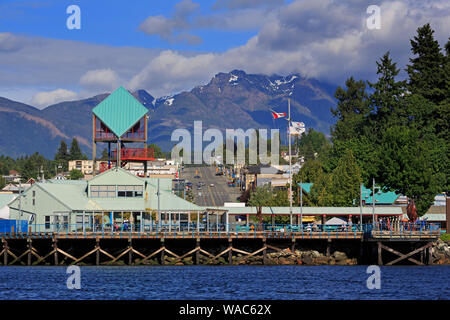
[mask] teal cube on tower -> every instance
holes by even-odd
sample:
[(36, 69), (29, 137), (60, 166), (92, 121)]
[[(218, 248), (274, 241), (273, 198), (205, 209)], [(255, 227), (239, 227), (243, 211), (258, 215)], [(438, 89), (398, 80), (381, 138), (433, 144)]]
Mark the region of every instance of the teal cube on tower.
[[(148, 129), (147, 126), (148, 120), (147, 109), (132, 95), (126, 89), (121, 86), (113, 92), (93, 109), (93, 146), (94, 176), (96, 173), (96, 150), (97, 143), (108, 143), (108, 168), (101, 167), (100, 172), (110, 168), (112, 164), (120, 168), (128, 162), (142, 162), (144, 165), (144, 172), (146, 175), (147, 161), (155, 159), (153, 150), (147, 148)], [(125, 143), (143, 143), (143, 148), (127, 148)], [(111, 145), (116, 145), (116, 150), (111, 150)]]

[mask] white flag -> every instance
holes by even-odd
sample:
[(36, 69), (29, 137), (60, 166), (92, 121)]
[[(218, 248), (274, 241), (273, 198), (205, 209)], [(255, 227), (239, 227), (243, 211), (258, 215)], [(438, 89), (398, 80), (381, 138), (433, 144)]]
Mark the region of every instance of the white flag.
[(291, 122), (291, 126), (289, 130), (289, 133), (292, 135), (300, 135), (305, 132), (305, 124), (302, 122)]

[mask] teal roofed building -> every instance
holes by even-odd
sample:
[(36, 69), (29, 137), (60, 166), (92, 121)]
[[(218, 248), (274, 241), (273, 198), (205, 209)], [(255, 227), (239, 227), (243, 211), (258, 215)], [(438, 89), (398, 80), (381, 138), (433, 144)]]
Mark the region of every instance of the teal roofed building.
[[(144, 164), (144, 172), (146, 172), (146, 165), (148, 160), (154, 160), (154, 154), (153, 150), (147, 148), (148, 128), (148, 110), (129, 92), (121, 86), (113, 92), (92, 110), (93, 116), (93, 155), (94, 163), (93, 167), (96, 168), (95, 163), (97, 148), (97, 143), (106, 143), (108, 152), (108, 167), (100, 167), (100, 173), (114, 166), (120, 167), (127, 162), (139, 162)], [(142, 148), (127, 148), (126, 144), (131, 143), (142, 143)], [(114, 151), (110, 148), (115, 146)]]
[[(379, 190), (379, 191), (375, 193), (375, 205), (392, 205), (397, 204), (397, 201), (401, 195), (395, 192), (391, 191), (383, 191)], [(363, 205), (368, 205), (373, 203), (372, 189), (367, 188), (363, 185), (362, 192), (362, 197)], [(310, 193), (313, 183), (303, 183), (302, 185), (304, 193)]]
[(178, 223), (189, 222), (193, 214), (203, 214), (205, 209), (181, 198), (172, 193), (172, 180), (168, 178), (140, 178), (121, 168), (114, 168), (87, 180), (80, 180), (50, 181), (42, 183), (35, 183), (23, 193), (22, 197), (14, 199), (9, 205), (10, 211), (10, 219), (27, 220), (33, 231), (46, 232), (65, 230), (79, 230), (89, 231), (96, 227), (109, 230), (117, 224), (121, 224), (126, 220), (140, 231), (145, 231), (140, 229), (159, 222), (158, 212), (161, 213), (161, 222), (178, 221)]

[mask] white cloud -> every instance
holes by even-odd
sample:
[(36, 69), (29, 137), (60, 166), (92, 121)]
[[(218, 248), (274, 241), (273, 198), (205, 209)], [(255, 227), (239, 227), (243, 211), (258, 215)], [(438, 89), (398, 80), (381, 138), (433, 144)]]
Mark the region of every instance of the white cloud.
[(156, 16), (149, 16), (145, 21), (140, 24), (139, 29), (145, 33), (151, 35), (157, 35), (169, 42), (183, 42), (194, 45), (201, 43), (202, 39), (198, 36), (188, 33), (187, 30), (191, 29), (191, 16), (194, 15), (199, 8), (199, 4), (195, 3), (190, 0), (183, 0), (175, 5), (175, 10), (173, 16), (169, 18), (160, 15)]
[(218, 0), (214, 3), (213, 8), (216, 9), (226, 8), (229, 9), (237, 9), (257, 7), (266, 6), (271, 6), (280, 5), (284, 3), (284, 0)]
[[(436, 0), (432, 2), (422, 2), (410, 0), (398, 1), (378, 1), (381, 8), (381, 30), (369, 30), (366, 25), (368, 3), (359, 0), (339, 1), (326, 0), (306, 1), (293, 1), (285, 5), (252, 7), (253, 0), (231, 0), (223, 2), (222, 10), (200, 16), (199, 6), (191, 1), (184, 1), (178, 4), (170, 18), (162, 17), (153, 20), (154, 34), (170, 37), (175, 41), (195, 42), (195, 36), (191, 31), (208, 27), (225, 30), (246, 30), (257, 28), (257, 34), (249, 39), (246, 43), (223, 52), (190, 52), (98, 45), (82, 42), (21, 36), (9, 33), (0, 33), (0, 92), (5, 92), (13, 85), (18, 88), (38, 88), (40, 92), (66, 88), (76, 91), (80, 84), (82, 89), (78, 96), (97, 93), (101, 90), (112, 90), (116, 84), (126, 83), (131, 89), (146, 89), (156, 97), (172, 94), (208, 82), (214, 74), (239, 69), (252, 73), (269, 74), (285, 74), (298, 72), (304, 75), (339, 84), (352, 75), (358, 78), (375, 80), (376, 62), (388, 49), (400, 68), (404, 68), (410, 56), (410, 40), (416, 33), (417, 28), (429, 22), (435, 31), (435, 37), (443, 47), (450, 33), (450, 3), (446, 0)], [(228, 10), (225, 3), (237, 5)]]
[(131, 81), (131, 87), (160, 88), (156, 91), (167, 95), (175, 90), (190, 89), (193, 85), (208, 81), (216, 72), (242, 69), (248, 72), (268, 74), (278, 73), (282, 74), (298, 72), (304, 75), (339, 84), (352, 75), (356, 77), (371, 80), (375, 78), (376, 62), (386, 51), (390, 51), (399, 67), (404, 68), (410, 55), (410, 40), (416, 33), (416, 29), (429, 21), (436, 31), (435, 36), (442, 46), (446, 43), (450, 30), (450, 3), (441, 2), (425, 3), (410, 1), (385, 1), (381, 3), (381, 30), (369, 30), (366, 26), (366, 19), (370, 16), (366, 12), (367, 4), (360, 1), (340, 2), (329, 0), (318, 0), (313, 2), (303, 1), (295, 1), (274, 11), (264, 19), (264, 23), (257, 35), (248, 40), (246, 44), (231, 49), (223, 53), (203, 53), (191, 56), (187, 56), (180, 52), (166, 51), (150, 61)]
[(91, 70), (85, 73), (80, 79), (80, 84), (85, 87), (92, 89), (103, 90), (113, 90), (117, 88), (120, 84), (120, 79), (117, 73), (113, 70), (108, 68), (109, 69), (101, 69)]
[(77, 93), (69, 90), (63, 89), (60, 88), (52, 91), (42, 92), (40, 92), (34, 95), (31, 101), (35, 104), (41, 107), (51, 105), (59, 102), (73, 100), (77, 99)]

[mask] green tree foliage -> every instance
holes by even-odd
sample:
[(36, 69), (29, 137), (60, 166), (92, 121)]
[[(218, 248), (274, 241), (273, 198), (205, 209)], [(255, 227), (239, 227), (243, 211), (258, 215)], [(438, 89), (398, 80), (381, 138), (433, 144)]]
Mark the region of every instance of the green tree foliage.
[(317, 181), (313, 185), (310, 192), (311, 201), (314, 206), (334, 206), (333, 200), (332, 187), (332, 174), (323, 174), (318, 177)]
[(420, 216), (424, 214), (432, 204), (436, 194), (441, 192), (446, 179), (444, 171), (436, 168), (437, 163), (442, 159), (444, 146), (442, 142), (434, 136), (420, 137), (420, 132), (414, 129), (403, 126), (396, 126), (386, 130), (381, 146), (382, 156), (384, 164), (379, 173), (379, 178), (387, 188), (396, 190), (415, 201), (417, 212)]
[(154, 157), (157, 158), (166, 158), (166, 155), (161, 149), (158, 145), (154, 144), (149, 144), (148, 147), (149, 149), (153, 149), (154, 151)]
[(55, 160), (57, 161), (58, 166), (62, 166), (62, 170), (67, 171), (68, 167), (68, 162), (70, 158), (70, 153), (69, 155), (68, 148), (66, 142), (62, 140), (55, 156)]
[(356, 136), (360, 136), (363, 132), (364, 124), (369, 114), (370, 110), (368, 98), (366, 91), (366, 83), (361, 80), (357, 81), (351, 76), (346, 82), (346, 89), (338, 87), (335, 93), (335, 97), (338, 101), (335, 109), (331, 109), (332, 114), (338, 121), (331, 129), (333, 140), (347, 140)]
[(66, 142), (62, 140), (55, 156), (55, 160), (69, 161), (70, 156)]
[(301, 168), (298, 173), (293, 175), (293, 184), (297, 184), (301, 182), (306, 183), (314, 183), (318, 181), (320, 177), (321, 176), (325, 173), (324, 170), (322, 162), (319, 160), (311, 160), (306, 162)]
[(78, 142), (76, 138), (73, 138), (70, 149), (69, 160), (81, 160), (84, 158), (80, 148)]
[[(411, 41), (413, 57), (407, 71), (409, 78), (405, 81), (396, 81), (399, 71), (387, 52), (377, 63), (378, 81), (369, 85), (373, 91), (369, 95), (365, 93), (364, 83), (354, 81), (352, 77), (346, 81), (347, 89), (338, 88), (335, 95), (338, 101), (336, 109), (332, 110), (337, 122), (332, 131), (333, 148), (327, 152), (323, 162), (324, 169), (328, 172), (332, 171), (334, 177), (338, 172), (338, 167), (342, 166), (339, 159), (347, 150), (351, 150), (361, 171), (361, 177), (366, 185), (370, 185), (372, 178), (388, 189), (399, 192), (415, 200), (418, 215), (423, 215), (428, 209), (436, 193), (448, 190), (449, 180), (449, 109), (450, 76), (448, 71), (450, 44), (446, 44), (446, 55), (442, 53), (438, 42), (434, 40), (432, 27), (428, 24), (417, 30), (417, 34)], [(326, 190), (327, 182), (321, 181), (322, 185), (314, 188), (312, 193), (319, 194), (319, 190)], [(335, 195), (332, 203), (349, 203), (349, 197), (342, 202)], [(335, 193), (337, 180), (331, 179), (331, 189)]]
[(322, 132), (315, 131), (314, 129), (310, 128), (307, 133), (303, 133), (301, 138), (298, 142), (298, 146), (299, 154), (304, 157), (305, 161), (315, 159), (317, 155), (321, 155), (327, 149), (331, 147), (331, 144)]
[(411, 51), (416, 56), (410, 59), (411, 64), (407, 66), (407, 70), (409, 77), (408, 88), (413, 93), (419, 94), (433, 103), (438, 104), (446, 98), (446, 92), (448, 92), (446, 81), (449, 75), (445, 76), (444, 63), (445, 65), (445, 59), (438, 42), (433, 37), (434, 31), (428, 23), (417, 29), (417, 35), (410, 41), (411, 45)]
[(398, 121), (399, 112), (403, 107), (403, 98), (406, 92), (406, 81), (397, 81), (396, 78), (400, 71), (392, 61), (388, 51), (380, 60), (380, 62), (377, 61), (377, 69), (378, 81), (375, 83), (368, 82), (373, 91), (369, 98), (370, 103), (371, 115), (367, 120), (370, 121), (370, 126), (364, 126), (368, 129), (373, 129), (365, 132), (366, 136), (369, 132), (375, 139), (379, 139), (385, 128)]
[(361, 175), (361, 171), (355, 159), (351, 150), (347, 150), (340, 160), (337, 167), (333, 171), (331, 175), (331, 181), (330, 192), (333, 204), (335, 206), (351, 206), (354, 204), (354, 200), (359, 197), (360, 187), (362, 180)]
[(0, 190), (4, 188), (6, 184), (6, 180), (4, 179), (2, 175), (0, 175)]
[(78, 180), (84, 177), (83, 176), (83, 175), (81, 171), (79, 170), (74, 169), (70, 171), (70, 180)]
[(108, 151), (105, 147), (102, 152), (102, 154), (100, 160), (108, 160), (109, 158)]

